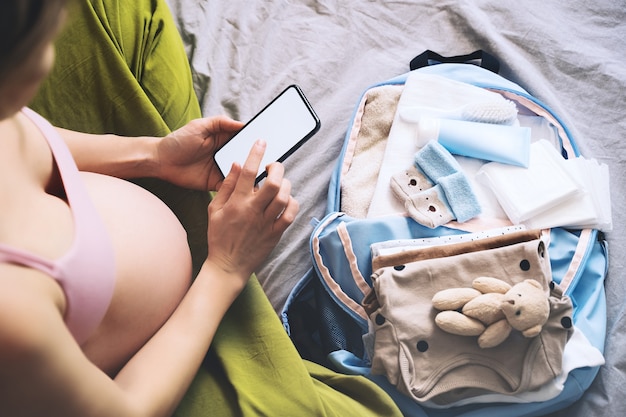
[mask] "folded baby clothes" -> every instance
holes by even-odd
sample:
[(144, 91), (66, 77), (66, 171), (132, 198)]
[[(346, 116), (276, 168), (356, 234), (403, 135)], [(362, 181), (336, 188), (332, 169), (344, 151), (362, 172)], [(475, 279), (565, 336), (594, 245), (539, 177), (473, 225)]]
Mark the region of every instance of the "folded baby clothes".
[(395, 174), (391, 179), (391, 188), (396, 198), (403, 202), (408, 213), (415, 221), (428, 227), (433, 228), (456, 219), (460, 223), (467, 221), (480, 213), (480, 205), (467, 178), (459, 165), (451, 154), (436, 141), (430, 141), (415, 154), (415, 165), (404, 171)]
[[(466, 243), (459, 243), (402, 252), (374, 258), (373, 292), (366, 297), (369, 301), (368, 312), (375, 334), (371, 373), (383, 375), (402, 392), (417, 402), (430, 401), (437, 404), (450, 404), (461, 400), (491, 393), (511, 395), (538, 389), (556, 378), (561, 372), (563, 350), (572, 331), (572, 304), (570, 299), (563, 295), (559, 287), (550, 283), (551, 271), (547, 247), (538, 231), (523, 231)], [(455, 287), (470, 287), (472, 281), (479, 276), (496, 277), (513, 285), (530, 278), (538, 281), (549, 298), (550, 314), (539, 335), (530, 339), (515, 331), (501, 344), (493, 348), (483, 349), (479, 347), (475, 337), (452, 335), (438, 328), (434, 319), (437, 313), (431, 302), (433, 295), (440, 290)]]

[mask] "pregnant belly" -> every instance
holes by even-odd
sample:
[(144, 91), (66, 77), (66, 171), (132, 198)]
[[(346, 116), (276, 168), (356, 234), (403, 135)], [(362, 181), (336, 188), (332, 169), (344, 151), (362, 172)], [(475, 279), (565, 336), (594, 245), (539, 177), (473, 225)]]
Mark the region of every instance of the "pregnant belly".
[(94, 363), (110, 375), (115, 374), (143, 345), (170, 316), (188, 289), (191, 279), (191, 258), (185, 231), (173, 213), (157, 198), (140, 187), (123, 180), (91, 173), (82, 173), (89, 192), (110, 233), (116, 256), (116, 281), (113, 299), (104, 319), (95, 333), (83, 346), (83, 351)]

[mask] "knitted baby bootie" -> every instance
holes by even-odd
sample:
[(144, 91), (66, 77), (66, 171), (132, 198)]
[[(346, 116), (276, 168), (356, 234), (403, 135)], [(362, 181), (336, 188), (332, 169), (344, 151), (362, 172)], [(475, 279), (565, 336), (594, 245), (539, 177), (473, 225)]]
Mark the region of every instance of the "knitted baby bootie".
[(404, 204), (409, 216), (419, 223), (430, 228), (434, 228), (447, 223), (455, 219), (454, 213), (451, 209), (441, 185), (436, 185), (432, 187), (411, 196), (405, 200)]
[(394, 194), (404, 205), (409, 215), (417, 222), (430, 228), (434, 228), (454, 220), (462, 223), (480, 214), (481, 208), (469, 182), (458, 163), (450, 153), (436, 141), (431, 141), (416, 153), (414, 166), (393, 176), (390, 185)]
[(412, 166), (408, 169), (400, 172), (392, 176), (390, 183), (391, 188), (395, 195), (402, 203), (415, 194), (430, 188), (434, 185), (425, 175), (424, 173), (414, 166)]

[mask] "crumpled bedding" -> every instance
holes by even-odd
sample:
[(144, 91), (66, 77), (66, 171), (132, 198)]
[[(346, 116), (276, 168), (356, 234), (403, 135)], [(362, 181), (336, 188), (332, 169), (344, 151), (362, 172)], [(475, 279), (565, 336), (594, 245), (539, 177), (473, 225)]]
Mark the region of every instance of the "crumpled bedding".
[(569, 127), (583, 155), (608, 165), (611, 175), (613, 230), (607, 234), (610, 252), (610, 268), (606, 281), (608, 312), (605, 363), (593, 384), (580, 401), (555, 415), (589, 417), (626, 415), (626, 398), (622, 395), (626, 377), (626, 267), (623, 255), (626, 251), (626, 105), (624, 97), (626, 90), (626, 2), (613, 0), (554, 2), (531, 0), (523, 2), (490, 2), (485, 0), (399, 1), (339, 0), (264, 1), (168, 0), (182, 36), (192, 67), (196, 91), (205, 115), (226, 114), (245, 122), (290, 83), (300, 84), (322, 120), (321, 131), (285, 162), (287, 175), (292, 182), (294, 194), (301, 204), (301, 213), (257, 275), (276, 310), (280, 311), (290, 291), (310, 266), (308, 239), (312, 228), (310, 220), (324, 215), (328, 185), (348, 124), (361, 93), (372, 84), (406, 72), (411, 58), (427, 49), (449, 56), (465, 54), (481, 48), (497, 56), (501, 63), (500, 74), (521, 85), (556, 111)]

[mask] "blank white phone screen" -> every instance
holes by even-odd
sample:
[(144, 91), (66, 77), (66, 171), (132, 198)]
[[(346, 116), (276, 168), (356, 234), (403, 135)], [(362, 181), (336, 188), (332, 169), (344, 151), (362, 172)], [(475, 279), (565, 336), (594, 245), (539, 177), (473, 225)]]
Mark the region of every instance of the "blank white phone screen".
[(299, 145), (315, 133), (319, 127), (319, 120), (296, 86), (290, 86), (248, 123), (228, 142), (216, 152), (215, 160), (223, 175), (227, 175), (235, 161), (243, 166), (253, 145), (260, 138), (267, 142), (266, 150), (257, 175), (257, 180), (265, 176), (266, 166), (275, 161), (281, 161), (293, 151), (295, 146)]

